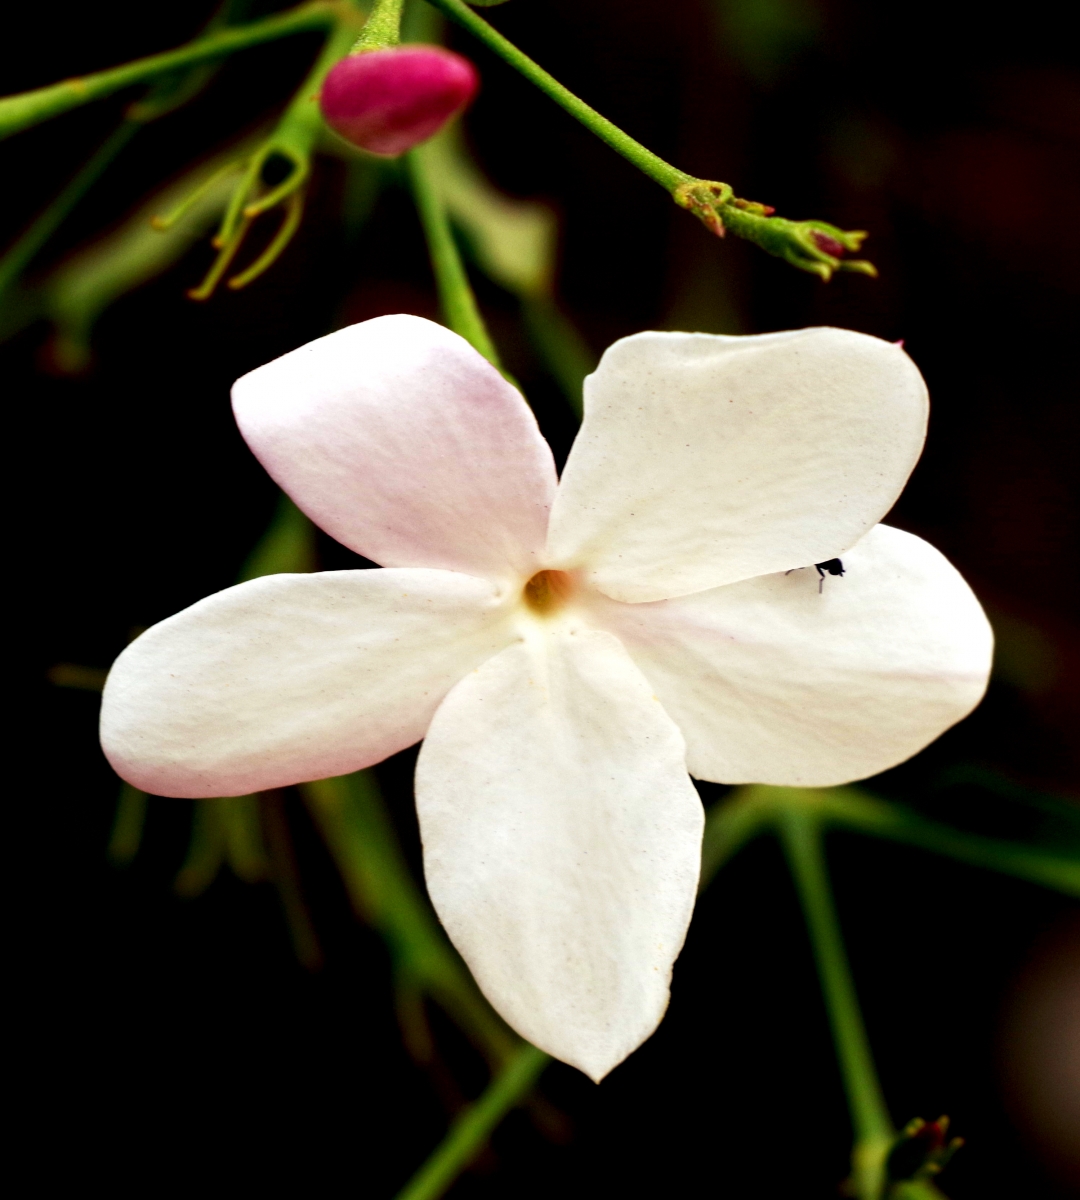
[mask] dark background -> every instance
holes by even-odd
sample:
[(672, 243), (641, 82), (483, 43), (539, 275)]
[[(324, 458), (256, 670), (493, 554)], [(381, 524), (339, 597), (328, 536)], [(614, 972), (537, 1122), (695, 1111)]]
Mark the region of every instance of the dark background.
[[(869, 785), (966, 828), (999, 835), (1031, 833), (1031, 809), (991, 786), (955, 782), (957, 769), (988, 768), (1003, 782), (1075, 798), (1078, 794), (1076, 398), (1080, 84), (1066, 67), (1066, 41), (1050, 18), (994, 20), (977, 3), (828, 0), (518, 0), (484, 14), (574, 90), (665, 158), (796, 218), (814, 216), (866, 231), (880, 280), (840, 275), (827, 286), (730, 237), (721, 243), (632, 168), (462, 35), (450, 38), (481, 67), (484, 91), (466, 123), (473, 150), (507, 192), (548, 200), (562, 216), (561, 302), (595, 350), (642, 327), (751, 332), (829, 323), (903, 340), (929, 381), (934, 408), (927, 451), (891, 521), (929, 538), (956, 562), (984, 601), (1000, 638), (996, 676), (984, 706), (917, 759)], [(75, 378), (50, 369), (47, 326), (37, 322), (0, 348), (17, 492), (9, 527), (29, 534), (12, 577), (25, 604), (12, 640), (32, 661), (28, 779), (10, 800), (19, 835), (9, 847), (20, 991), (29, 998), (12, 1046), (32, 1067), (20, 1089), (37, 1195), (71, 1178), (140, 1196), (223, 1189), (390, 1196), (440, 1137), (446, 1120), (436, 1092), (399, 1046), (383, 945), (351, 919), (339, 882), (297, 803), (287, 802), (324, 967), (311, 973), (296, 964), (273, 891), (222, 876), (200, 900), (180, 901), (170, 889), (188, 839), (189, 803), (153, 800), (143, 853), (122, 873), (104, 861), (118, 785), (95, 746), (96, 696), (45, 682), (56, 661), (107, 667), (135, 626), (145, 626), (230, 583), (273, 511), (275, 492), (233, 429), (226, 392), (234, 377), (342, 322), (400, 310), (436, 315), (426, 257), (406, 195), (390, 189), (358, 236), (344, 233), (340, 163), (319, 170), (303, 230), (273, 272), (246, 291), (196, 305), (183, 298), (211, 261), (206, 245), (108, 311), (96, 330), (94, 368)], [(672, 1008), (659, 1033), (598, 1089), (568, 1067), (550, 1067), (542, 1090), (569, 1118), (554, 1141), (514, 1114), (454, 1197), (626, 1194), (834, 1197), (846, 1170), (849, 1129), (800, 916), (776, 847), (765, 841), (744, 851), (706, 893), (676, 972)], [(954, 1199), (1080, 1195), (1079, 1133), (1047, 1119), (1038, 1054), (1064, 1055), (1046, 1001), (1080, 958), (1076, 908), (1052, 893), (885, 844), (838, 836), (830, 842), (837, 894), (886, 1094), (896, 1122), (948, 1113), (968, 1143), (941, 1182)], [(317, 41), (304, 37), (238, 56), (195, 103), (140, 134), (39, 259), (38, 271), (111, 224), (151, 188), (285, 99), (302, 77)], [(168, 47), (195, 34), (210, 5), (50, 5), (8, 50), (2, 89), (15, 91)], [(78, 110), (3, 144), (2, 227), (11, 237), (117, 122), (124, 97)], [(525, 340), (512, 298), (477, 280), (496, 337), (561, 455), (573, 434), (560, 397)], [(408, 753), (380, 771), (409, 853), (416, 858)], [(447, 1027), (443, 1044), (467, 1094), (483, 1086), (483, 1073)], [(324, 565), (344, 565), (343, 551), (323, 542)]]

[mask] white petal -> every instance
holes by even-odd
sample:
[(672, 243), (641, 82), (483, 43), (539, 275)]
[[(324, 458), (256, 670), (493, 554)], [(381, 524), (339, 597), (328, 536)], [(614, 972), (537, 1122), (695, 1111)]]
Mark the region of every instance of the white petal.
[(870, 776), (907, 759), (972, 710), (985, 692), (992, 653), (992, 633), (981, 607), (962, 577), (936, 549), (913, 535), (880, 524), (843, 556), (844, 577), (827, 576), (820, 590), (815, 568), (771, 575), (674, 600), (639, 606), (597, 600), (593, 617), (620, 637), (686, 738), (688, 766), (693, 776), (718, 782), (757, 782), (790, 786), (828, 786)]
[(851, 546), (889, 510), (922, 451), (927, 415), (927, 393), (917, 368), (899, 347), (847, 330), (820, 328), (745, 337), (646, 332), (614, 343), (585, 384), (585, 419), (567, 464), (552, 513), (548, 565), (583, 569), (596, 587), (615, 599), (633, 603), (663, 599), (835, 557)]
[(672, 963), (681, 948), (692, 911), (699, 869), (704, 812), (686, 772), (682, 737), (616, 639), (600, 631), (564, 627), (511, 646), (458, 684), (439, 708), (421, 750), (415, 783), (427, 882), (434, 905), (447, 931), (491, 1003), (524, 1038), (599, 1080), (653, 1032), (666, 1009)]
[(107, 757), (121, 777), (152, 794), (187, 797), (238, 795), (353, 771), (378, 761), (421, 739), (439, 702), (459, 679), (512, 640), (505, 603), (493, 583), (464, 575), (420, 569), (365, 570), (261, 577), (213, 595), (147, 630), (120, 655), (109, 675), (102, 700), (101, 741)]
[(539, 566), (556, 479), (551, 453), (521, 395), (463, 339), (441, 326), (414, 316), (394, 315), (363, 322), (314, 341), (242, 377), (233, 387), (233, 407), (241, 432), (265, 468), (308, 516), (342, 543), (383, 566), (435, 567), (481, 575), (532, 574)]

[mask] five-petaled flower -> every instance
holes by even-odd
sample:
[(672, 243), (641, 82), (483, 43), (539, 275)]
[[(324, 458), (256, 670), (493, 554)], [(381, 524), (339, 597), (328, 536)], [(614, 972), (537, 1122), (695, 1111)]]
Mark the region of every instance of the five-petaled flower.
[[(648, 332), (615, 342), (585, 385), (585, 420), (559, 481), (550, 451), (521, 395), (455, 333), (416, 317), (389, 316), (348, 327), (243, 376), (232, 392), (239, 429), (268, 472), (320, 527), (383, 568), (263, 577), (217, 593), (149, 629), (119, 657), (105, 686), (101, 742), (122, 777), (152, 793), (191, 798), (243, 794), (365, 768), (423, 739), (415, 781), (428, 891), (446, 930), (495, 1008), (527, 1039), (598, 1080), (653, 1032), (666, 1006), (672, 965), (687, 932), (698, 880), (703, 811), (691, 779), (821, 787), (868, 776), (906, 759), (975, 707), (988, 679), (992, 635), (978, 602), (955, 569), (926, 541), (878, 522), (895, 501), (922, 450), (927, 414), (925, 383), (904, 350), (870, 336), (828, 328), (743, 337)], [(813, 565), (841, 556), (845, 573), (820, 585)]]

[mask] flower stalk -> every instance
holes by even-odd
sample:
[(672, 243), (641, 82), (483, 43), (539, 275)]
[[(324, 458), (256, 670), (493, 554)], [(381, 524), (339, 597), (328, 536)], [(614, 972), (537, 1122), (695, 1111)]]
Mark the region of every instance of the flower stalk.
[(350, 53), (355, 54), (400, 45), (400, 29), (404, 0), (375, 0), (370, 14)]
[(493, 365), (501, 369), (499, 358), (479, 311), (460, 252), (455, 241), (448, 214), (434, 177), (427, 148), (420, 147), (409, 152), (406, 159), (409, 176), (417, 209), (424, 231), (442, 308), (448, 326), (464, 338)]
[(886, 1159), (896, 1137), (878, 1080), (836, 912), (823, 851), (821, 828), (810, 810), (793, 805), (783, 812), (779, 825), (779, 831), (807, 923), (854, 1130), (851, 1189), (857, 1200), (881, 1200), (886, 1180)]
[(774, 216), (772, 207), (736, 197), (730, 184), (700, 179), (685, 173), (653, 153), (565, 87), (494, 28), (462, 0), (429, 0), (429, 3), (463, 27), (622, 156), (666, 190), (679, 206), (691, 211), (718, 237), (728, 230), (798, 268), (828, 281), (838, 269), (876, 276), (876, 270), (869, 261), (846, 259), (845, 254), (858, 250), (867, 234), (860, 231), (844, 231), (825, 222), (814, 220), (797, 222)]
[(476, 1157), (505, 1115), (527, 1095), (550, 1059), (544, 1052), (525, 1044), (510, 1062), (491, 1082), (479, 1099), (459, 1116), (441, 1144), (398, 1195), (396, 1200), (437, 1200), (460, 1173)]
[(695, 181), (693, 177), (679, 170), (642, 145), (568, 89), (489, 24), (462, 0), (428, 0), (433, 6), (462, 26), (585, 126), (649, 177), (670, 192), (683, 185)]

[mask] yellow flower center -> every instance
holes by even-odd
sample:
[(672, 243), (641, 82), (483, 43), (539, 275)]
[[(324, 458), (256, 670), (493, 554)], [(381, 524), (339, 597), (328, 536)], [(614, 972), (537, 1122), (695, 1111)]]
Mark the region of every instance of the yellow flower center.
[(536, 614), (547, 616), (562, 608), (570, 597), (574, 589), (573, 579), (568, 573), (557, 570), (543, 570), (538, 572), (524, 585), (523, 596), (526, 605)]

